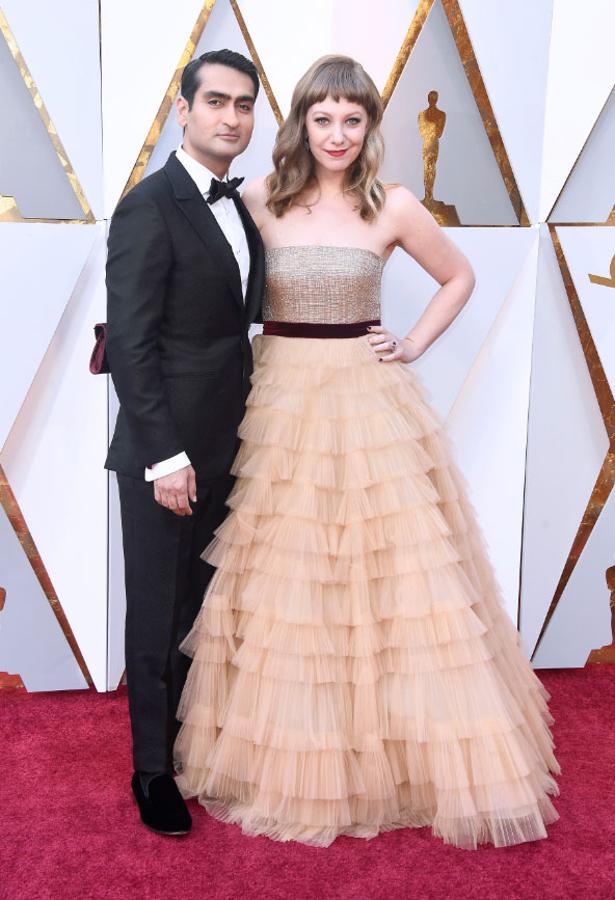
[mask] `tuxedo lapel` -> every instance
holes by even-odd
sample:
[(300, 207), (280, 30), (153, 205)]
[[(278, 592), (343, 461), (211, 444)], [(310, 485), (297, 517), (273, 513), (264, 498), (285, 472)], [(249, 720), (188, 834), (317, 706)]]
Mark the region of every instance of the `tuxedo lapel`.
[(195, 197), (178, 201), (182, 211), (202, 240), (211, 251), (215, 261), (219, 262), (229, 281), (235, 298), (242, 310), (244, 306), (240, 271), (233, 251), (208, 205), (201, 195), (197, 193)]
[(245, 300), (246, 322), (253, 322), (256, 317), (261, 305), (264, 279), (264, 250), (260, 233), (257, 227), (241, 199), (234, 201), (244, 227), (250, 253), (250, 271)]
[(228, 279), (236, 301), (242, 310), (244, 309), (240, 271), (233, 251), (210, 208), (186, 170), (172, 152), (165, 166), (165, 171), (173, 189), (174, 196), (179, 207), (198, 235), (211, 252), (213, 257), (220, 262), (221, 267)]

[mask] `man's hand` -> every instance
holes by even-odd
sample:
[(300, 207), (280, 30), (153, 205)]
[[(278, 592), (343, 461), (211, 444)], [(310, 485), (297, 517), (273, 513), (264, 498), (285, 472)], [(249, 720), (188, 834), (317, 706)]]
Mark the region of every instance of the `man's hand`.
[(197, 502), (195, 469), (190, 465), (154, 480), (154, 495), (156, 502), (180, 516), (192, 515), (192, 510), (189, 501)]

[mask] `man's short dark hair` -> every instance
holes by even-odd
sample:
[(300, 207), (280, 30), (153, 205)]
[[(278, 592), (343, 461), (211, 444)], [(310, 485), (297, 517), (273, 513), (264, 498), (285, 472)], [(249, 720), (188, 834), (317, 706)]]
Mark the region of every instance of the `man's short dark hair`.
[(201, 83), (199, 73), (203, 65), (210, 64), (224, 65), (237, 70), (249, 76), (254, 84), (254, 99), (258, 95), (259, 85), (258, 73), (254, 64), (251, 60), (239, 53), (228, 49), (222, 49), (207, 52), (187, 64), (183, 71), (180, 90), (181, 95), (188, 103), (188, 109), (192, 108), (194, 97)]

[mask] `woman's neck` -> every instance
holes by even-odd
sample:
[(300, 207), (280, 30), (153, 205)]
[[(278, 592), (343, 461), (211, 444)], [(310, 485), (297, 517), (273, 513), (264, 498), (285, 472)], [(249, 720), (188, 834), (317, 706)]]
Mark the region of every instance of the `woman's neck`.
[(340, 195), (344, 192), (345, 180), (345, 171), (337, 172), (328, 171), (321, 167), (317, 167), (314, 174), (316, 187), (321, 199), (328, 200)]

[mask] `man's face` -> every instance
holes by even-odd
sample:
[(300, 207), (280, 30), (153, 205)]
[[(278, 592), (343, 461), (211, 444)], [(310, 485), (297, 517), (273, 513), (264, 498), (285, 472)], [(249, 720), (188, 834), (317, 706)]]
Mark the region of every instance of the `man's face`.
[(251, 138), (254, 122), (254, 84), (248, 75), (228, 66), (217, 64), (203, 64), (198, 73), (200, 84), (196, 91), (191, 110), (183, 96), (177, 99), (178, 122), (184, 129), (183, 148), (220, 177), (226, 173), (232, 160), (244, 151)]

